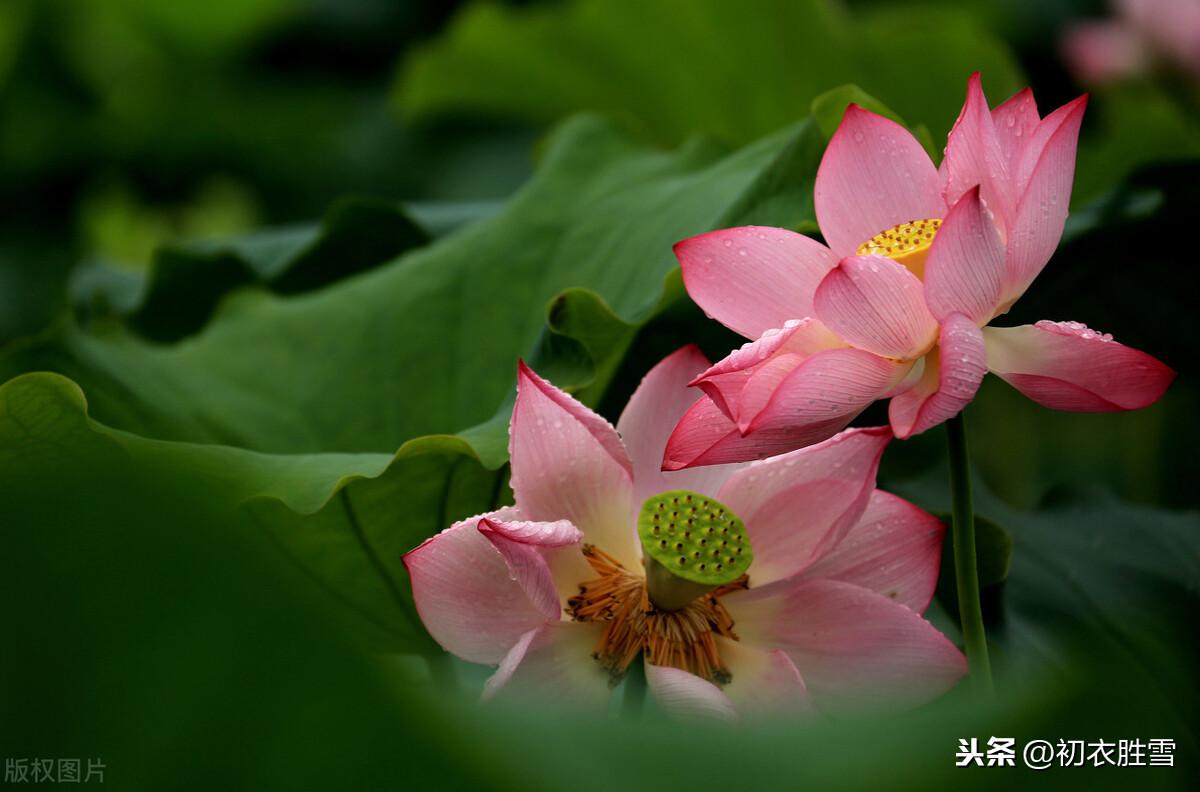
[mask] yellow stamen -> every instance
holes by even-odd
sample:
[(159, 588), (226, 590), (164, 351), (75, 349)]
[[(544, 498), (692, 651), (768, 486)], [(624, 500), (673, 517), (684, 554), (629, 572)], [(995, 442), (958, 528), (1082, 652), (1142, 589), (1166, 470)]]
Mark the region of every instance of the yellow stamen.
[(881, 232), (859, 246), (856, 252), (859, 255), (879, 255), (889, 257), (905, 266), (919, 278), (923, 278), (925, 262), (932, 242), (943, 220), (934, 218), (917, 220), (900, 224)]
[(717, 635), (737, 640), (732, 619), (718, 597), (747, 587), (746, 575), (699, 597), (679, 610), (666, 611), (656, 608), (648, 597), (645, 578), (632, 574), (613, 558), (592, 545), (584, 545), (582, 554), (599, 576), (580, 585), (580, 593), (568, 600), (568, 611), (576, 621), (608, 623), (592, 655), (612, 675), (613, 683), (619, 682), (630, 664), (643, 652), (648, 663), (680, 668), (717, 684), (727, 684), (732, 678), (720, 657), (716, 641)]

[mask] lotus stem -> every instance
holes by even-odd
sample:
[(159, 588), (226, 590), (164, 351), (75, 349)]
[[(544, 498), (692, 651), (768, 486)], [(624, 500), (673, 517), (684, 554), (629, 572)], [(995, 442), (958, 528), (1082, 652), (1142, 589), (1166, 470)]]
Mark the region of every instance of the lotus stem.
[(952, 540), (960, 620), (969, 668), (970, 683), (978, 696), (989, 696), (993, 691), (993, 686), (982, 610), (976, 553), (975, 526), (972, 500), (970, 468), (964, 415), (961, 413), (947, 422), (950, 484), (953, 505), (952, 520)]

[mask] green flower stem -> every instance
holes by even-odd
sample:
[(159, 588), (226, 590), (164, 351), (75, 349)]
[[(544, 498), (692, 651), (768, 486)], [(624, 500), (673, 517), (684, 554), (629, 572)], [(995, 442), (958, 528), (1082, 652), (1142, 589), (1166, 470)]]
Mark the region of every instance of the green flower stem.
[(972, 501), (969, 460), (964, 417), (962, 412), (947, 422), (950, 483), (953, 505), (952, 533), (959, 613), (972, 687), (979, 695), (990, 695), (993, 689), (985, 630), (983, 622), (976, 554), (974, 515)]
[(641, 717), (644, 711), (647, 686), (644, 665), (645, 660), (644, 655), (637, 658), (629, 667), (625, 675), (624, 684), (625, 689), (621, 709), (622, 717), (634, 719)]

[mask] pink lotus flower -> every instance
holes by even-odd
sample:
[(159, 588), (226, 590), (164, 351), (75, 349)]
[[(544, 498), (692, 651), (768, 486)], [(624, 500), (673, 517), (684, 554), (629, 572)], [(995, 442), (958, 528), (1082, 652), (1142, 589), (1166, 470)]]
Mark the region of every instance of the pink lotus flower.
[(1078, 79), (1085, 83), (1097, 85), (1147, 72), (1157, 59), (1176, 66), (1196, 79), (1200, 79), (1200, 3), (1196, 0), (1115, 0), (1116, 15), (1109, 19), (1084, 21), (1071, 26), (1063, 35), (1062, 50), (1067, 64)]
[[(932, 599), (944, 529), (938, 521), (912, 504), (874, 488), (875, 472), (891, 434), (886, 427), (848, 431), (820, 445), (761, 462), (667, 473), (659, 466), (668, 433), (697, 397), (687, 383), (711, 365), (695, 347), (685, 347), (664, 360), (648, 374), (614, 427), (521, 364), (510, 430), (510, 452), (516, 505), (456, 523), (405, 555), (416, 607), (430, 633), (444, 649), (471, 663), (499, 664), (483, 695), (511, 693), (577, 703), (603, 712), (611, 689), (642, 653), (651, 692), (668, 713), (733, 718), (740, 713), (922, 702), (950, 688), (967, 671), (963, 655), (920, 615)], [(638, 519), (655, 545), (660, 527), (680, 543), (662, 552), (673, 555), (689, 541), (700, 569), (712, 549), (715, 568), (752, 556), (748, 568), (662, 608), (646, 574), (665, 556), (639, 542)], [(681, 551), (665, 563), (693, 563), (693, 553)], [(728, 545), (708, 529), (731, 526)]]
[(903, 126), (851, 104), (824, 155), (815, 182), (815, 212), (828, 246), (782, 228), (748, 227), (716, 231), (680, 242), (675, 248), (690, 296), (711, 316), (752, 341), (693, 380), (707, 395), (689, 410), (670, 439), (663, 464), (669, 470), (770, 456), (822, 440), (839, 431), (874, 400), (891, 397), (889, 417), (896, 436), (906, 438), (953, 417), (972, 399), (986, 371), (990, 370), (1038, 403), (1055, 409), (1099, 411), (1138, 409), (1159, 399), (1174, 373), (1157, 360), (1075, 322), (1050, 322), (1007, 328), (984, 327), (1016, 302), (1045, 265), (1061, 239), (1071, 192), (1077, 137), (1087, 98), (1082, 96), (1040, 119), (1028, 88), (990, 112), (977, 74), (970, 79), (966, 101), (949, 138), (940, 171)]

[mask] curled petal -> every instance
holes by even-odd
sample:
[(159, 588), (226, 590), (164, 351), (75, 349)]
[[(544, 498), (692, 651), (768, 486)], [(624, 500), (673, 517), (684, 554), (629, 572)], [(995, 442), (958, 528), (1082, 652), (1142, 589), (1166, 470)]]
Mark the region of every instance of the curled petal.
[(998, 305), (1005, 271), (1005, 247), (981, 200), (978, 188), (970, 190), (952, 207), (933, 241), (925, 267), (924, 287), (926, 302), (932, 315), (940, 322), (953, 313), (961, 313), (979, 325), (991, 320)]
[(1113, 341), (1111, 336), (1094, 331), (1077, 322), (1055, 322), (1042, 320), (1035, 324), (1009, 328), (984, 328), (988, 368), (1037, 403), (1055, 409), (1088, 412), (1101, 412), (1140, 409), (1158, 401), (1176, 375), (1174, 371), (1150, 355)]
[(742, 391), (750, 377), (762, 366), (777, 356), (786, 354), (799, 355), (801, 360), (819, 351), (846, 345), (813, 317), (806, 317), (799, 320), (789, 320), (780, 328), (768, 330), (756, 340), (745, 344), (697, 376), (690, 384), (701, 388), (731, 420), (740, 421), (739, 403)]
[[(548, 622), (557, 621), (561, 616), (565, 596), (573, 594), (580, 579), (576, 574), (583, 565), (575, 562), (562, 571), (570, 570), (566, 580), (557, 581), (550, 559), (565, 561), (570, 560), (550, 551), (578, 545), (583, 536), (582, 532), (566, 520), (547, 523), (520, 521), (506, 521), (484, 517), (479, 522), (478, 529), (504, 557), (511, 576), (520, 584), (533, 604)], [(581, 558), (577, 550), (572, 556)]]
[[(818, 443), (835, 435), (867, 406), (901, 381), (912, 366), (891, 361), (857, 349), (843, 348), (817, 353), (798, 366), (780, 382), (744, 434), (707, 397), (696, 403), (681, 420), (668, 442), (663, 469), (673, 470), (685, 467), (761, 459)], [(744, 398), (752, 398), (750, 391), (755, 382), (751, 380)]]
[(908, 501), (881, 490), (874, 490), (862, 516), (834, 548), (801, 574), (806, 580), (831, 579), (853, 584), (885, 596), (922, 614), (932, 599), (937, 581), (945, 528), (941, 521)]
[(831, 249), (839, 258), (854, 254), (859, 245), (892, 226), (918, 219), (942, 217), (946, 207), (941, 195), (941, 181), (937, 170), (917, 140), (899, 124), (852, 104), (848, 108), (824, 155), (817, 174), (814, 193), (815, 209), (820, 228)]
[[(414, 602), (422, 621), (434, 639), (446, 650), (470, 662), (498, 663), (524, 633), (547, 622), (547, 614), (532, 600), (520, 581), (514, 578), (504, 557), (478, 529), (481, 519), (491, 517), (497, 519), (516, 518), (513, 510), (508, 509), (455, 523), (405, 555), (403, 559), (411, 580)], [(557, 613), (548, 620), (558, 620)]]
[[(1017, 203), (1007, 240), (1006, 274), (1001, 301), (1009, 305), (1018, 298), (1040, 272), (1055, 250), (1062, 236), (1070, 202), (1079, 130), (1088, 97), (1083, 96), (1057, 110), (1040, 123), (1033, 140), (1022, 154), (1023, 167), (1030, 167), (1029, 176)], [(1045, 145), (1039, 145), (1043, 136)]]
[(496, 516), (485, 516), (480, 519), (480, 530), (503, 538), (509, 541), (529, 546), (555, 548), (577, 544), (583, 539), (583, 533), (566, 519), (550, 522), (539, 522), (502, 519)]
[(519, 510), (527, 519), (539, 521), (568, 520), (583, 532), (586, 541), (600, 546), (629, 566), (639, 561), (632, 525), (632, 465), (615, 429), (600, 417), (521, 364), (518, 375), (518, 393), (510, 427), (511, 483)]
[(889, 418), (896, 436), (906, 438), (923, 432), (958, 414), (974, 397), (987, 371), (986, 354), (982, 332), (972, 321), (961, 314), (952, 314), (941, 324), (938, 347), (926, 356), (923, 375), (912, 387), (893, 397), (889, 406)]
[(721, 689), (710, 682), (683, 670), (668, 666), (658, 666), (646, 663), (645, 670), (648, 686), (659, 708), (674, 720), (683, 722), (714, 721), (731, 722), (737, 720), (737, 714), (733, 704)]
[(748, 338), (757, 338), (770, 328), (779, 327), (789, 318), (806, 316), (812, 314), (812, 294), (825, 273), (837, 263), (837, 257), (824, 246), (812, 239), (784, 229), (767, 227), (742, 227), (711, 232), (679, 242), (674, 248), (681, 265), (684, 282), (690, 296), (709, 316)]
[(602, 632), (597, 624), (564, 621), (535, 629), (523, 634), (501, 661), (498, 669), (485, 685), (483, 696), (485, 700), (501, 696), (550, 703), (559, 708), (577, 707), (598, 713), (605, 712), (610, 694), (610, 677), (592, 657), (593, 647)]
[(685, 414), (673, 431), (665, 450), (662, 465), (664, 471), (680, 471), (691, 468), (742, 462), (762, 458), (804, 445), (801, 434), (781, 435), (760, 438), (743, 436), (736, 425), (723, 413), (709, 397), (703, 396)]
[[(890, 360), (854, 348), (841, 348), (818, 353), (807, 359), (781, 381), (762, 410), (758, 412), (746, 433), (748, 437), (789, 436), (793, 439), (806, 439), (801, 447), (825, 440), (838, 432), (872, 402), (890, 390), (905, 376), (911, 365)], [(743, 398), (747, 400), (754, 398), (754, 380), (748, 386)]]
[(821, 443), (752, 464), (732, 475), (717, 496), (744, 521), (756, 557), (748, 573), (753, 586), (759, 586), (794, 575), (810, 565), (836, 545), (861, 516), (874, 489), (879, 461), (892, 436), (887, 426), (849, 430)]
[(818, 318), (841, 338), (856, 347), (883, 357), (909, 359), (920, 357), (936, 339), (937, 324), (925, 304), (922, 282), (909, 270), (890, 258), (874, 255), (847, 257), (823, 279), (817, 290), (815, 300)]
[(783, 649), (799, 669), (817, 706), (823, 710), (848, 708), (876, 710), (918, 705), (943, 693), (965, 675), (967, 668), (963, 654), (942, 634), (911, 609), (887, 597), (849, 583), (827, 579), (811, 580), (800, 578), (795, 583), (729, 594), (722, 601), (736, 622), (740, 638), (749, 644)]
[(1007, 226), (1015, 201), (1015, 186), (1011, 178), (1009, 163), (1001, 144), (982, 86), (980, 74), (976, 72), (969, 79), (966, 101), (948, 137), (945, 155), (941, 168), (945, 182), (943, 197), (947, 205), (952, 206), (969, 190), (978, 186), (984, 200), (996, 213), (1001, 223)]
[(781, 354), (766, 361), (755, 368), (745, 382), (737, 408), (736, 421), (740, 432), (747, 433), (755, 421), (775, 396), (780, 386), (788, 376), (803, 364), (807, 358), (799, 354)]
[(666, 357), (647, 374), (629, 401), (616, 426), (630, 454), (634, 469), (634, 504), (640, 504), (651, 495), (671, 489), (683, 489), (714, 495), (732, 470), (728, 467), (711, 467), (671, 472), (662, 471), (662, 461), (668, 438), (680, 419), (702, 396), (689, 386), (711, 364), (697, 346), (688, 345)]

